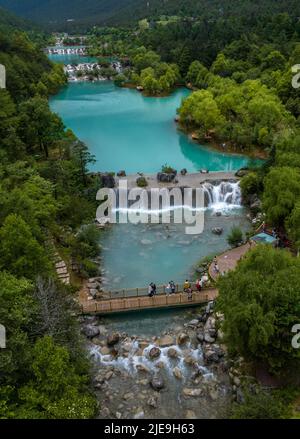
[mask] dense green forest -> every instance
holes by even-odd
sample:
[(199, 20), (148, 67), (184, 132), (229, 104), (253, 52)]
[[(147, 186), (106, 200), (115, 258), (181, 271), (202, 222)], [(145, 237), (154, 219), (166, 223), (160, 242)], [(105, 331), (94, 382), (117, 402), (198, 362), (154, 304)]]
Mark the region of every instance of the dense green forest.
[(48, 97), (66, 83), (62, 68), (49, 62), (47, 58), (24, 32), (9, 29), (6, 22), (0, 29), (0, 63), (7, 67), (7, 89), (0, 89), (0, 207), (0, 322), (7, 330), (7, 348), (0, 351), (0, 418), (84, 418), (94, 416), (95, 402), (89, 388), (89, 364), (83, 349), (77, 321), (74, 316), (77, 310), (74, 287), (63, 285), (58, 279), (54, 266), (54, 255), (57, 251), (77, 261), (81, 271), (78, 275), (83, 276), (96, 270), (88, 258), (98, 250), (94, 241), (90, 239), (92, 231), (81, 226), (93, 218), (94, 207), (92, 201), (95, 195), (86, 175), (87, 164), (92, 159), (85, 146), (76, 139), (72, 132), (66, 131), (59, 117), (51, 112), (48, 105)]
[[(204, 34), (199, 33), (198, 38), (206, 39), (214, 24), (218, 24), (219, 39), (225, 41), (231, 34), (240, 35), (245, 27), (253, 26), (256, 21), (262, 22), (275, 14), (285, 12), (295, 17), (299, 17), (299, 2), (295, 0), (286, 0), (279, 2), (275, 0), (267, 0), (263, 2), (259, 0), (140, 0), (67, 0), (63, 2), (56, 0), (0, 0), (0, 6), (28, 19), (42, 23), (57, 29), (65, 30), (67, 26), (70, 30), (74, 29), (85, 28), (90, 25), (99, 24), (129, 25), (140, 19), (146, 18), (154, 22), (158, 21), (163, 25), (171, 19), (174, 23), (174, 29), (177, 25), (178, 19), (183, 19), (187, 26), (182, 28), (184, 38), (187, 31), (192, 31), (196, 37), (195, 31), (203, 30)], [(69, 18), (75, 21), (66, 23)]]

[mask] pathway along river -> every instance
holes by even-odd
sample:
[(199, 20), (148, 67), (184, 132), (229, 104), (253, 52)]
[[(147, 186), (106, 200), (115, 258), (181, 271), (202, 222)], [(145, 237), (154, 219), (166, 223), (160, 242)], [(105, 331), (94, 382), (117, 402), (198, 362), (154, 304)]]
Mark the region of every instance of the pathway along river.
[[(93, 339), (90, 348), (96, 361), (96, 386), (101, 407), (100, 417), (162, 417), (167, 418), (220, 416), (230, 397), (227, 375), (216, 364), (205, 367), (204, 348), (195, 337), (197, 329), (188, 329), (183, 326), (200, 310), (167, 310), (147, 313), (101, 318), (100, 336)], [(222, 170), (237, 170), (249, 161), (243, 156), (224, 154), (195, 143), (177, 130), (174, 118), (181, 101), (190, 92), (183, 88), (164, 98), (146, 98), (134, 90), (117, 88), (110, 81), (94, 83), (71, 83), (56, 96), (51, 99), (51, 108), (61, 116), (66, 126), (72, 129), (78, 137), (86, 143), (97, 160), (91, 171), (118, 171), (123, 169), (128, 173), (144, 172), (151, 173), (157, 172), (165, 162), (178, 169), (186, 168), (190, 172), (205, 168), (215, 171)], [(117, 225), (104, 230), (102, 238), (102, 267), (104, 284), (119, 288), (147, 286), (151, 280), (160, 284), (170, 281), (181, 282), (192, 274), (196, 262), (205, 256), (219, 253), (227, 249), (226, 236), (233, 225), (237, 225), (245, 231), (249, 227), (244, 210), (240, 204), (240, 195), (235, 183), (209, 188), (209, 201), (205, 214), (205, 231), (200, 235), (185, 236), (182, 225)], [(141, 347), (154, 342), (153, 338), (169, 332), (174, 338), (174, 347), (178, 355), (170, 360), (166, 348), (153, 363), (147, 357), (149, 349), (142, 353)], [(160, 394), (149, 388), (148, 377), (159, 370), (165, 381), (165, 388)], [(106, 348), (106, 335), (115, 331), (129, 335), (113, 348)], [(189, 332), (189, 340), (180, 349), (175, 342), (176, 337), (182, 331)], [(214, 235), (211, 230), (215, 227), (222, 227), (225, 232), (220, 236)], [(196, 387), (200, 389), (193, 395), (184, 394), (184, 389)], [(99, 320), (90, 319), (89, 323), (99, 326)], [(136, 365), (146, 369), (137, 373)], [(182, 378), (174, 377), (174, 366), (178, 374)]]

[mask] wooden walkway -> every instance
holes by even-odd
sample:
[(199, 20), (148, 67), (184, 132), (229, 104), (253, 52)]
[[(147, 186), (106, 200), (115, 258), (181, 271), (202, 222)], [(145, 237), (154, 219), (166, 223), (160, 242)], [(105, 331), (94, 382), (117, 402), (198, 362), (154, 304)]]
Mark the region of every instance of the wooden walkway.
[(105, 314), (116, 313), (140, 310), (154, 309), (185, 306), (195, 306), (206, 303), (212, 300), (215, 300), (218, 294), (217, 290), (213, 288), (207, 288), (200, 292), (193, 292), (191, 297), (189, 300), (187, 293), (182, 292), (169, 295), (158, 294), (153, 297), (143, 296), (137, 297), (115, 298), (104, 300), (81, 301), (80, 303), (81, 309), (83, 314)]
[[(227, 273), (227, 272), (235, 269), (239, 261), (248, 251), (251, 247), (249, 243), (243, 245), (236, 248), (231, 249), (222, 254), (217, 257), (217, 263), (221, 274), (222, 272)], [(209, 268), (209, 273), (212, 279), (217, 280), (219, 274), (215, 272), (214, 267), (214, 263), (212, 263)], [(255, 244), (252, 245), (255, 246)]]

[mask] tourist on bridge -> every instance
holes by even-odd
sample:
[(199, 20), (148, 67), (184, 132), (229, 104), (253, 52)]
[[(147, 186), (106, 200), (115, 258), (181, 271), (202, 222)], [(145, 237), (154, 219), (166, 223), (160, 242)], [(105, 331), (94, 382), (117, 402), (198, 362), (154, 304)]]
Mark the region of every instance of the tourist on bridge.
[(150, 283), (148, 289), (148, 295), (149, 297), (153, 297), (154, 295), (153, 283)]
[(186, 280), (183, 287), (184, 292), (188, 292), (188, 291), (191, 287), (191, 285), (189, 281), (187, 280)]
[(176, 288), (175, 284), (171, 279), (170, 284), (171, 290), (171, 294), (175, 294), (176, 290)]
[(165, 290), (166, 295), (169, 296), (170, 295), (172, 290), (171, 291), (171, 286), (170, 282), (169, 282), (166, 287)]
[(202, 280), (198, 279), (196, 281), (196, 288), (198, 292), (200, 292), (202, 288), (201, 281)]

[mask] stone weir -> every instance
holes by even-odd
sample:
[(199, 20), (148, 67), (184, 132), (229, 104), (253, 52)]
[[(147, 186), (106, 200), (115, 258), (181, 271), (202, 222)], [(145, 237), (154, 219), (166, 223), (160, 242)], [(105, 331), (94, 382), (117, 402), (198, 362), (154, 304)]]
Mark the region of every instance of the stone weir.
[[(181, 188), (188, 187), (194, 189), (198, 188), (202, 184), (207, 182), (214, 183), (219, 183), (223, 181), (237, 181), (240, 179), (236, 175), (235, 171), (231, 172), (217, 171), (219, 172), (200, 173), (202, 172), (194, 173), (188, 173), (184, 175), (178, 173), (175, 178), (170, 182), (165, 182), (159, 181), (156, 174), (142, 174), (142, 175), (146, 180), (147, 184), (146, 189), (157, 188), (173, 188), (177, 187)], [(115, 177), (115, 187), (118, 188), (118, 182), (122, 180), (126, 180), (127, 184), (128, 190), (137, 187), (137, 180), (141, 178), (141, 174), (135, 174), (131, 174), (123, 177)]]

